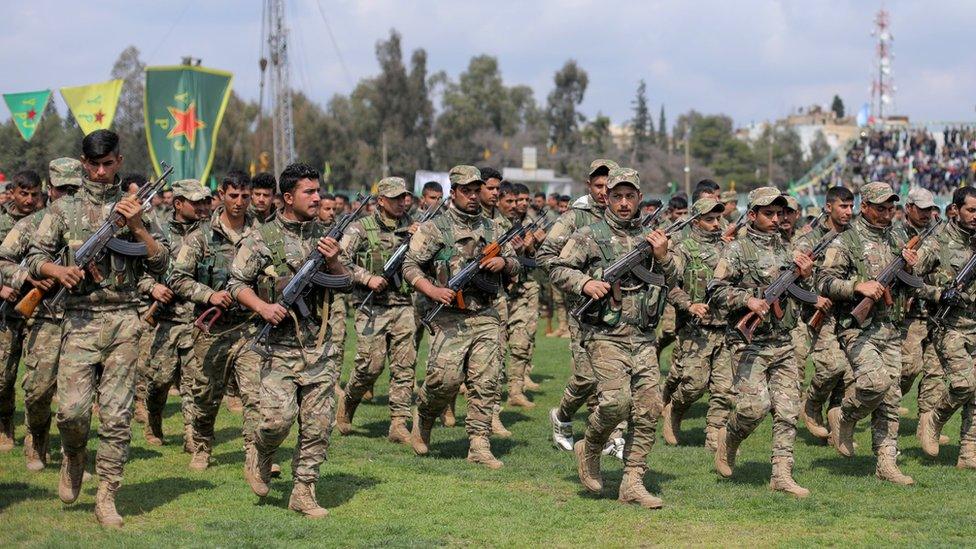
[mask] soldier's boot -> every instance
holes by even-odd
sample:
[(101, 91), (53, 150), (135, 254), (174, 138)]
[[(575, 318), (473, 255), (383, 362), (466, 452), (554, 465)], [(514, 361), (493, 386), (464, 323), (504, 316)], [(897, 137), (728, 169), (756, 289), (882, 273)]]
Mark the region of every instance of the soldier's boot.
[(450, 428), (455, 426), (456, 424), (455, 408), (456, 402), (456, 394), (454, 398), (445, 408), (440, 417), (441, 422), (443, 426)]
[(533, 381), (529, 375), (530, 374), (525, 374), (523, 378), (523, 385), (525, 390), (533, 391), (537, 391), (541, 388), (540, 384)]
[(372, 388), (369, 388), (363, 395), (361, 401), (364, 402), (371, 402), (374, 396), (374, 392)]
[(876, 470), (876, 477), (882, 480), (894, 483), (900, 485), (914, 485), (913, 478), (902, 473), (897, 465), (896, 458), (897, 451), (889, 451), (883, 450), (877, 455)]
[(521, 390), (513, 390), (510, 386), (509, 396), (506, 403), (510, 406), (518, 407), (522, 407), (526, 409), (531, 409), (535, 407), (535, 403), (530, 401)]
[(119, 482), (101, 481), (98, 486), (96, 496), (96, 502), (94, 512), (97, 520), (100, 525), (107, 528), (121, 528), (123, 525), (123, 520), (117, 511), (115, 503), (115, 497), (119, 487)]
[(829, 432), (823, 421), (823, 416), (822, 405), (818, 405), (808, 397), (804, 399), (800, 412), (801, 417), (808, 431), (814, 436), (818, 438), (825, 439), (829, 437)]
[(135, 403), (133, 419), (138, 423), (143, 424), (147, 423), (148, 414), (144, 399), (142, 398), (136, 398)]
[(899, 416), (904, 417), (905, 417), (909, 416), (910, 412), (908, 408), (903, 406), (899, 406), (897, 411)]
[(508, 438), (512, 436), (512, 434), (503, 424), (500, 417), (500, 407), (495, 409), (492, 415), (491, 422), (491, 434), (500, 438)]
[(359, 401), (352, 401), (347, 393), (339, 402), (336, 418), (336, 427), (342, 435), (347, 435), (353, 431), (352, 420), (355, 412), (359, 404)]
[(580, 481), (587, 490), (594, 493), (600, 493), (603, 487), (600, 466), (601, 448), (591, 445), (584, 440), (576, 441), (574, 445), (574, 450), (577, 462), (578, 474)]
[(201, 445), (195, 451), (187, 467), (191, 470), (200, 472), (204, 471), (209, 467), (211, 459), (211, 450)]
[(144, 430), (144, 436), (147, 444), (154, 446), (162, 446), (164, 443), (164, 436), (162, 428), (162, 415), (161, 411), (156, 413), (150, 412), (147, 417), (147, 421)]
[(14, 426), (12, 417), (7, 419), (0, 420), (0, 451), (5, 452), (11, 451), (14, 447), (15, 442), (14, 435)]
[(193, 434), (194, 434), (192, 425), (186, 424), (188, 425), (184, 425), (184, 435), (183, 452), (191, 455), (195, 453), (195, 446)]
[(726, 478), (731, 477), (734, 469), (737, 451), (741, 441), (731, 436), (728, 432), (727, 427), (722, 427), (717, 434), (717, 446), (714, 458), (714, 465), (715, 469), (721, 476)]
[[(257, 450), (252, 444), (245, 448), (245, 457), (244, 468), (245, 478), (254, 494), (262, 498), (268, 495), (269, 489), (270, 464), (266, 469), (262, 465), (262, 460)], [(270, 458), (266, 461), (270, 462)]]
[(855, 423), (843, 420), (841, 407), (835, 407), (828, 410), (829, 438), (830, 442), (840, 454), (846, 457), (852, 457), (855, 451), (853, 437)]
[(492, 453), (489, 440), (487, 436), (471, 436), (469, 442), (469, 450), (466, 460), (471, 463), (483, 465), (490, 469), (495, 470), (499, 469), (503, 467), (503, 463), (495, 457)]
[(281, 477), (281, 466), (277, 463), (271, 463), (269, 471), (269, 477), (273, 479)]
[(243, 411), (243, 405), (242, 401), (240, 397), (234, 396), (225, 396), (223, 401), (226, 408), (233, 413), (237, 414), (241, 414)]
[(940, 436), (943, 425), (936, 420), (934, 411), (920, 413), (919, 418), (917, 432), (917, 436), (921, 445), (923, 452), (930, 457), (937, 457), (939, 453)]
[(950, 440), (948, 436), (944, 434), (940, 434), (938, 438), (940, 446), (949, 444)]
[(649, 493), (644, 485), (643, 481), (644, 471), (638, 468), (625, 468), (619, 491), (619, 495), (618, 500), (623, 503), (635, 504), (647, 509), (659, 509), (663, 507), (663, 500)]
[(781, 491), (792, 495), (798, 498), (805, 498), (810, 495), (810, 491), (796, 483), (793, 477), (793, 457), (774, 457), (772, 461), (772, 473), (770, 481), (770, 489), (776, 491)]
[(684, 411), (674, 406), (674, 402), (672, 399), (665, 407), (662, 413), (663, 420), (662, 433), (666, 444), (674, 446), (679, 444), (678, 435), (680, 431), (680, 425)]
[(957, 462), (956, 467), (960, 469), (976, 469), (976, 442), (968, 442), (964, 441), (960, 443), (960, 450)]
[(430, 438), (433, 425), (433, 420), (420, 417), (419, 414), (415, 413), (413, 427), (410, 438), (410, 444), (417, 455), (427, 455), (429, 451)]
[(47, 454), (50, 437), (46, 432), (43, 436), (35, 436), (31, 433), (28, 433), (25, 438), (25, 446), (24, 451), (26, 464), (26, 468), (30, 471), (37, 472), (42, 471), (46, 465), (48, 458)]
[(64, 453), (62, 460), (58, 490), (61, 501), (67, 504), (73, 503), (78, 498), (85, 472), (86, 450), (74, 454)]
[(392, 418), (388, 434), (388, 441), (392, 443), (410, 445), (411, 434), (406, 425), (406, 420), (401, 417), (399, 418)]
[(717, 449), (718, 437), (718, 430), (711, 426), (706, 426), (705, 431), (705, 437), (704, 446), (707, 451), (711, 453), (715, 453)]
[(314, 488), (314, 484), (308, 484), (296, 481), (289, 499), (288, 508), (292, 510), (300, 513), (309, 518), (323, 518), (329, 515), (328, 510), (320, 506), (317, 501)]

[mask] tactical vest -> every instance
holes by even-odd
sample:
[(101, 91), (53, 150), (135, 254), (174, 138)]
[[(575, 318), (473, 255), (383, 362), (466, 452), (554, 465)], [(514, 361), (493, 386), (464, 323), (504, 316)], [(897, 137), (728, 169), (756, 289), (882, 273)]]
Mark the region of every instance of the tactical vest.
[[(434, 257), (433, 260), (436, 278), (440, 284), (445, 285), (448, 280), (466, 264), (468, 260), (458, 255), (455, 245), (456, 242), (452, 224), (446, 215), (440, 215), (432, 221), (441, 233), (444, 244)], [(494, 240), (493, 223), (482, 215), (481, 219), (485, 242), (479, 244), (483, 247)]]
[[(258, 230), (271, 255), (271, 265), (259, 274), (256, 285), (259, 297), (269, 303), (276, 303), (281, 291), (294, 274), (288, 262), (284, 242), (284, 236), (278, 223), (271, 222), (259, 226)], [(313, 285), (310, 294), (321, 294), (323, 290)], [(321, 295), (315, 295), (311, 301), (317, 303), (322, 302)], [(268, 269), (272, 270), (274, 274), (269, 273)]]
[[(768, 283), (763, 278), (758, 268), (760, 264), (760, 250), (751, 238), (746, 237), (738, 239), (743, 251), (742, 259), (744, 264), (751, 267), (743, 274), (742, 287), (754, 289), (764, 288), (779, 274), (774, 274), (772, 278)], [(773, 314), (767, 315), (773, 323), (790, 328), (796, 326), (796, 302), (791, 298), (785, 295), (779, 299), (780, 306), (783, 312), (783, 317), (779, 320)]]
[(682, 277), (682, 287), (689, 296), (692, 303), (700, 303), (704, 302), (705, 296), (705, 292), (708, 282), (713, 278), (714, 270), (703, 261), (701, 255), (701, 247), (699, 242), (691, 237), (683, 239), (682, 244), (687, 251), (690, 259), (684, 270)]
[(213, 228), (212, 223), (207, 223), (201, 228), (204, 238), (203, 256), (198, 263), (195, 272), (195, 279), (199, 282), (216, 290), (225, 289), (230, 276), (230, 263), (226, 254), (216, 253), (215, 248), (220, 247), (217, 238), (223, 238)]
[[(856, 283), (874, 280), (866, 262), (864, 253), (866, 249), (857, 229), (851, 228), (840, 234), (838, 238), (843, 240), (849, 250), (854, 251), (851, 255), (856, 273)], [(878, 303), (872, 311), (872, 318), (899, 324), (905, 319), (907, 302), (904, 292), (896, 291), (892, 296), (894, 303), (891, 307), (885, 307), (883, 303)], [(839, 319), (838, 323), (842, 329), (847, 329), (858, 325), (855, 319), (848, 314)], [(854, 303), (860, 302), (860, 298), (856, 297)], [(900, 255), (900, 253), (893, 250), (892, 254)]]
[[(101, 258), (95, 262), (95, 266), (101, 273), (104, 278), (101, 282), (95, 282), (91, 276), (86, 276), (81, 286), (87, 289), (110, 289), (114, 291), (122, 291), (135, 290), (142, 271), (139, 267), (140, 258), (123, 256), (107, 249)], [(72, 201), (62, 200), (61, 204), (67, 226), (65, 238), (72, 253), (65, 253), (67, 266), (74, 266), (74, 253), (94, 231), (90, 231), (83, 222), (86, 217), (80, 198)]]
[[(372, 274), (379, 276), (383, 274), (385, 265), (392, 255), (389, 251), (385, 249), (380, 238), (380, 228), (374, 216), (368, 216), (360, 219), (360, 221), (365, 233), (367, 244), (367, 249), (357, 254), (356, 260), (358, 264)], [(406, 281), (401, 281), (400, 286), (396, 290), (401, 293), (409, 293), (409, 288)]]
[[(611, 295), (602, 300), (598, 309), (591, 308), (584, 317), (585, 321), (592, 324), (604, 324), (612, 327), (626, 321), (642, 330), (655, 327), (663, 311), (668, 288), (652, 286), (634, 279), (635, 285), (621, 288), (621, 303), (614, 305)], [(594, 241), (597, 245), (600, 255), (590, 275), (601, 281), (604, 270), (628, 251), (614, 244), (610, 227), (604, 219), (595, 223), (588, 225), (592, 232)], [(623, 300), (636, 300), (637, 318), (623, 318)]]

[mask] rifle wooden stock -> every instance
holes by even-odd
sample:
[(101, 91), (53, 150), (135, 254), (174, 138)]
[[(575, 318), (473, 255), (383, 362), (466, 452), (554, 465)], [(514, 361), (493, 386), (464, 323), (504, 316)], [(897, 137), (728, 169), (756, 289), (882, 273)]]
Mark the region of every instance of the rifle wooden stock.
[(822, 326), (826, 316), (821, 310), (817, 310), (808, 323), (811, 328), (815, 331), (819, 332)]
[(25, 318), (31, 317), (39, 304), (43, 300), (45, 293), (36, 288), (32, 288), (29, 293), (19, 301), (15, 307), (15, 310)]
[(754, 312), (750, 311), (745, 315), (744, 315), (736, 325), (736, 329), (744, 338), (747, 342), (751, 342), (755, 330), (762, 321), (762, 317)]
[(222, 315), (224, 310), (217, 306), (214, 306), (209, 308), (199, 315), (193, 325), (204, 333), (210, 333), (211, 328)]
[(864, 297), (851, 312), (852, 317), (857, 321), (859, 325), (863, 326), (877, 301), (869, 297)]
[(147, 311), (142, 318), (142, 320), (151, 326), (156, 326), (156, 321), (154, 317), (160, 306), (160, 301), (153, 301), (153, 302)]

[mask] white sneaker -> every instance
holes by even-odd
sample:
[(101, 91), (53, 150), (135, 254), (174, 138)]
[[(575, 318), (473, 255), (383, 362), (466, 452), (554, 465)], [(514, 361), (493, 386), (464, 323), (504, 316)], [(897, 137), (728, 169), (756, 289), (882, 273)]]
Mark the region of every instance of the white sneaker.
[(552, 435), (553, 441), (556, 447), (564, 451), (573, 451), (574, 442), (572, 422), (563, 422), (558, 419), (558, 410), (554, 408), (550, 409), (549, 416), (552, 427)]
[(623, 438), (611, 438), (606, 444), (602, 452), (603, 455), (612, 456), (622, 461), (625, 442)]

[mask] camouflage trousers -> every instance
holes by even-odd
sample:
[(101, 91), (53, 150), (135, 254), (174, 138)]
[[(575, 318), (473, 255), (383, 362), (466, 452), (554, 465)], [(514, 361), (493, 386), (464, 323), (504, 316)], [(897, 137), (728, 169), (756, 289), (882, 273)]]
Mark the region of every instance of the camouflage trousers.
[(876, 319), (864, 329), (847, 329), (838, 334), (839, 342), (846, 353), (854, 374), (853, 392), (849, 389), (841, 404), (842, 418), (845, 422), (855, 422), (872, 415), (872, 451), (877, 454), (896, 452), (899, 420), (898, 409), (901, 398), (899, 379), (901, 367), (901, 342), (899, 329), (889, 322), (881, 322)]
[[(194, 329), (191, 353), (183, 367), (182, 376), (186, 384), (189, 401), (186, 411), (186, 418), (191, 428), (192, 446), (199, 450), (212, 451), (214, 440), (214, 424), (222, 401), (233, 364), (250, 340), (241, 336), (242, 332), (234, 327), (215, 325), (209, 334)], [(250, 390), (241, 391), (242, 404), (246, 395), (250, 409), (245, 408), (245, 418), (250, 417), (252, 434), (257, 422), (256, 416), (259, 412), (256, 403), (260, 380), (258, 371), (256, 380), (250, 383), (246, 380), (238, 385)], [(235, 371), (238, 375), (247, 371), (247, 367)]]
[(51, 403), (56, 391), (58, 360), (62, 335), (62, 321), (38, 316), (29, 322), (23, 357), (25, 371), (22, 383), (24, 393), (25, 415), (25, 423), (30, 434), (41, 439), (49, 432), (52, 419)]
[(575, 317), (569, 316), (570, 348), (572, 358), (572, 374), (565, 388), (558, 407), (558, 415), (567, 421), (572, 418), (583, 404), (587, 404), (591, 412), (597, 406), (596, 391), (596, 379), (594, 375), (590, 356), (581, 343), (582, 336), (579, 322)]
[(100, 311), (70, 310), (66, 312), (57, 373), (57, 394), (59, 402), (57, 421), (64, 450), (67, 454), (76, 454), (86, 447), (90, 427), (93, 401), (97, 392), (99, 408), (99, 444), (95, 462), (96, 472), (102, 481), (121, 482), (129, 448), (139, 338), (147, 325), (140, 319), (136, 308), (126, 310)]
[(336, 404), (336, 388), (340, 371), (340, 366), (334, 346), (327, 341), (321, 349), (310, 349), (272, 344), (270, 357), (262, 362), (259, 404), (261, 419), (255, 438), (255, 446), (260, 456), (272, 455), (288, 436), (291, 427), (297, 420), (299, 429), (292, 462), (293, 477), (296, 482), (313, 484), (318, 480), (320, 465), (326, 461), (331, 432), (335, 422)]
[(389, 406), (391, 418), (410, 419), (417, 354), (415, 343), (416, 328), (419, 321), (415, 316), (415, 307), (411, 304), (395, 306), (376, 306), (372, 317), (360, 311), (356, 316), (357, 348), (354, 369), (346, 385), (345, 394), (348, 402), (359, 402), (367, 391), (371, 389), (383, 370), (388, 357), (390, 364)]
[(797, 431), (796, 426), (800, 410), (800, 388), (802, 380), (802, 371), (796, 361), (792, 339), (788, 336), (784, 340), (756, 341), (746, 344), (739, 342), (732, 348), (732, 362), (734, 370), (734, 407), (727, 426), (729, 436), (740, 441), (748, 437), (771, 411), (773, 418), (772, 457), (792, 457)]
[(559, 330), (567, 326), (571, 331), (573, 321), (568, 318), (568, 309), (567, 300), (563, 292), (553, 287), (552, 292), (552, 316), (556, 319)]
[(417, 397), (417, 410), (421, 417), (432, 421), (440, 415), (453, 399), (462, 383), (467, 387), (468, 408), (465, 423), (468, 436), (488, 436), (491, 432), (491, 420), (493, 407), (498, 400), (500, 359), (501, 355), (499, 344), (501, 325), (497, 311), (488, 309), (474, 314), (448, 310), (439, 314), (433, 321), (434, 332), (431, 341), (425, 378)]
[(592, 357), (593, 372), (596, 379), (596, 391), (599, 405), (590, 413), (584, 435), (587, 443), (602, 449), (620, 423), (627, 421), (627, 429), (624, 434), (624, 463), (626, 469), (646, 470), (646, 461), (655, 439), (657, 423), (663, 408), (660, 384), (660, 377), (654, 341), (633, 338), (595, 339), (587, 338), (584, 343), (586, 350)]
[(146, 391), (146, 409), (150, 415), (162, 413), (165, 406), (170, 388), (178, 381), (182, 380), (180, 389), (181, 401), (181, 410), (185, 425), (189, 423), (188, 411), (190, 399), (187, 385), (181, 374), (192, 354), (194, 331), (193, 324), (175, 322), (167, 319), (159, 319), (155, 327), (147, 326), (146, 331), (140, 341), (140, 360), (144, 365), (144, 375)]
[(676, 309), (671, 304), (666, 304), (663, 310), (659, 324), (660, 334), (656, 341), (657, 355), (659, 361), (661, 354), (665, 348), (675, 342), (677, 337), (676, 332)]
[(243, 338), (242, 345), (231, 363), (230, 370), (225, 377), (225, 387), (229, 386), (232, 382), (236, 385), (243, 409), (242, 432), (245, 447), (254, 446), (256, 437), (256, 432), (261, 421), (261, 410), (260, 406), (261, 390), (261, 378), (263, 359), (258, 353), (250, 349), (254, 334), (247, 331), (247, 335)]
[(805, 371), (807, 360), (811, 352), (812, 344), (808, 326), (800, 320), (790, 332), (796, 361), (799, 367), (801, 372)]
[(725, 343), (725, 327), (699, 326), (688, 325), (679, 331), (663, 393), (665, 402), (670, 401), (674, 409), (683, 413), (708, 390), (710, 394), (706, 418), (707, 428), (716, 432), (725, 425), (732, 407), (732, 363), (729, 348)]
[(962, 407), (961, 442), (976, 442), (976, 402), (973, 397), (976, 393), (976, 334), (963, 332), (950, 328), (933, 330), (933, 345), (940, 364), (945, 373), (948, 389), (943, 391), (942, 395), (933, 408), (935, 421), (940, 424), (946, 423), (955, 411)]
[(932, 338), (929, 335), (929, 327), (926, 319), (913, 318), (908, 320), (902, 327), (902, 365), (900, 379), (900, 385), (903, 397), (909, 393), (916, 378), (921, 374), (917, 393), (919, 413), (932, 411), (936, 405), (946, 392), (944, 379), (945, 373), (936, 354)]
[(525, 281), (510, 297), (508, 307), (507, 337), (510, 352), (508, 378), (509, 394), (523, 394), (524, 379), (531, 369), (532, 360), (539, 317), (539, 306), (540, 286), (538, 282), (530, 279)]
[(840, 405), (847, 387), (853, 383), (853, 372), (846, 355), (841, 349), (836, 333), (836, 320), (831, 316), (824, 321), (819, 332), (810, 331), (812, 344), (812, 349), (810, 354), (814, 367), (814, 371), (805, 397), (820, 410), (826, 404), (830, 409)]
[(15, 407), (15, 390), (18, 367), (21, 359), (25, 329), (24, 320), (9, 318), (0, 332), (0, 427), (12, 424)]

